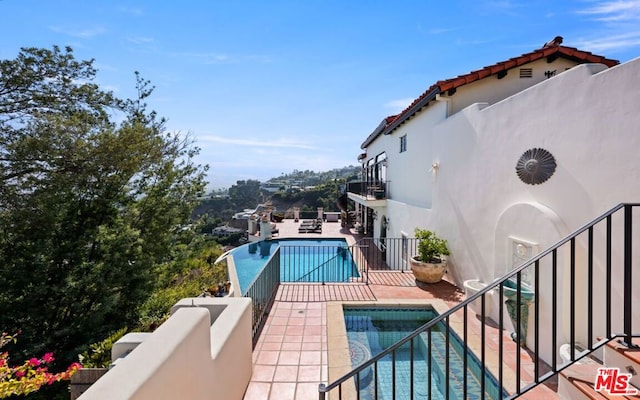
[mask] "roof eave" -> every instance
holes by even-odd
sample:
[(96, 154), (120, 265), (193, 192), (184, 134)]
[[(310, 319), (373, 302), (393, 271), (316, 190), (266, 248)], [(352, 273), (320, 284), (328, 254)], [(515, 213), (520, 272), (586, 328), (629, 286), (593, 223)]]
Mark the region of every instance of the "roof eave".
[(436, 99), (436, 96), (441, 93), (440, 87), (437, 86), (425, 95), (421, 97), (421, 99), (408, 110), (387, 126), (383, 133), (386, 135), (390, 134), (397, 128), (405, 122), (411, 118), (423, 108), (428, 105), (429, 102)]
[[(412, 117), (443, 91), (450, 90), (478, 80), (485, 79), (496, 74), (501, 71), (507, 71), (536, 60), (554, 55), (575, 60), (579, 63), (591, 62), (596, 63), (601, 63), (609, 67), (619, 64), (619, 60), (608, 59), (602, 56), (598, 56), (588, 52), (582, 51), (576, 48), (561, 46), (554, 46), (540, 49), (510, 59), (458, 77), (439, 82), (432, 86), (428, 91), (424, 93), (411, 105), (397, 116), (398, 117), (386, 126), (384, 122), (375, 129), (361, 145), (361, 149), (365, 149), (381, 134), (388, 135)], [(473, 73), (480, 74), (482, 73), (482, 77), (478, 76), (478, 79), (473, 79), (469, 80), (468, 76)], [(489, 73), (485, 73), (488, 67)]]
[(381, 134), (388, 135), (399, 126), (418, 112), (430, 102), (436, 98), (436, 95), (440, 93), (440, 88), (437, 86), (428, 93), (421, 96), (419, 101), (404, 112), (388, 125), (384, 124), (385, 120), (369, 135), (361, 145), (361, 149), (365, 149), (370, 144)]
[(386, 119), (383, 119), (381, 122), (374, 130), (365, 140), (361, 145), (361, 149), (365, 149), (367, 145), (371, 143), (378, 136), (383, 132), (386, 126)]

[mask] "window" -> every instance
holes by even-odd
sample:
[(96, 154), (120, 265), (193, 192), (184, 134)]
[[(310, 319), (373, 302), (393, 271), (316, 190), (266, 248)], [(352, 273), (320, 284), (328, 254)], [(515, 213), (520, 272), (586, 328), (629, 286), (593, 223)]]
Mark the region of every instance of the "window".
[(400, 152), (405, 152), (407, 149), (407, 139), (406, 134), (400, 137)]
[(376, 156), (376, 162), (375, 166), (376, 166), (374, 174), (375, 174), (375, 179), (384, 182), (386, 179), (386, 167), (387, 163), (386, 156), (386, 152), (383, 152)]

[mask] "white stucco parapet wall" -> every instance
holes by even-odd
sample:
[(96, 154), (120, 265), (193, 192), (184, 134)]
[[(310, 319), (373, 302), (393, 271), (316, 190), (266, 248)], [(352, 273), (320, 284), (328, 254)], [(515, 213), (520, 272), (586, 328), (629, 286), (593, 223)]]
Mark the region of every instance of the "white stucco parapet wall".
[[(451, 251), (449, 278), (462, 289), (464, 280), (473, 279), (489, 283), (513, 268), (513, 241), (531, 244), (538, 251), (545, 250), (570, 233), (620, 203), (640, 201), (640, 165), (638, 161), (640, 114), (640, 58), (611, 68), (598, 64), (579, 65), (495, 103), (474, 103), (447, 118), (445, 110), (446, 99), (437, 99), (390, 135), (381, 135), (367, 147), (367, 154), (374, 155), (385, 151), (387, 156), (387, 176), (393, 181), (392, 200), (387, 200), (385, 209), (378, 211), (377, 225), (384, 214), (390, 221), (386, 237), (400, 237), (403, 232), (411, 236), (416, 227), (431, 229), (448, 240)], [(533, 148), (544, 148), (554, 156), (557, 166), (549, 180), (539, 185), (530, 185), (520, 181), (515, 169), (518, 160), (524, 152)], [(543, 285), (537, 295), (541, 298), (540, 320), (548, 320), (550, 285)], [(577, 238), (576, 257), (579, 263), (585, 259), (585, 237)], [(560, 319), (560, 343), (568, 338), (568, 319)], [(558, 284), (561, 291), (567, 294), (570, 281), (566, 275), (560, 275)], [(540, 349), (541, 357), (548, 361), (551, 356), (550, 343), (543, 342)], [(583, 305), (579, 302), (577, 325), (584, 326)], [(407, 151), (399, 152), (399, 137), (406, 134)], [(569, 255), (559, 252), (559, 265), (567, 265)], [(586, 279), (584, 269), (579, 269), (576, 278), (579, 283)], [(602, 312), (602, 304), (594, 304), (594, 313)], [(560, 297), (561, 307), (567, 307), (568, 299)], [(491, 85), (484, 85), (481, 90), (490, 90)], [(620, 282), (614, 281), (614, 294)], [(584, 340), (581, 330), (576, 339)], [(462, 94), (463, 87), (452, 98)], [(543, 272), (541, 279), (549, 281)], [(543, 325), (543, 331), (552, 329)]]
[(138, 400), (175, 399), (242, 399), (252, 374), (251, 298), (188, 298), (180, 301), (172, 309), (172, 316), (154, 332), (146, 337), (130, 354), (119, 360), (115, 366), (80, 396), (79, 400), (117, 400), (134, 399)]
[[(393, 199), (382, 213), (393, 221), (388, 227), (387, 237), (400, 237), (402, 231), (411, 235), (415, 227), (428, 227), (447, 239), (451, 247), (455, 281), (461, 286), (464, 280), (478, 278), (488, 283), (507, 271), (508, 255), (505, 251), (508, 235), (537, 243), (542, 250), (619, 202), (640, 200), (640, 169), (637, 165), (637, 152), (640, 147), (640, 135), (635, 134), (640, 123), (637, 106), (640, 102), (640, 58), (609, 69), (599, 64), (586, 64), (577, 66), (492, 105), (476, 103), (447, 118), (443, 107), (436, 101), (390, 135), (382, 135), (367, 147), (367, 153), (387, 152), (389, 179), (393, 181)], [(554, 175), (542, 185), (526, 185), (515, 174), (515, 164), (524, 151), (536, 147), (544, 148), (552, 153), (558, 165)], [(513, 207), (528, 209), (522, 216), (537, 215), (538, 222), (524, 221), (508, 210)], [(398, 153), (398, 137), (408, 135), (406, 152)], [(438, 164), (437, 170), (431, 169), (434, 162)]]

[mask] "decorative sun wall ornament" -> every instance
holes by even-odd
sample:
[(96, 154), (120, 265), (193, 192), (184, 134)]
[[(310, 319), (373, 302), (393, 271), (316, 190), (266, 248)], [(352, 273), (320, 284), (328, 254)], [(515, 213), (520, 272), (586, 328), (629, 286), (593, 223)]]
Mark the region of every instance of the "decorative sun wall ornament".
[(557, 165), (555, 159), (551, 153), (544, 149), (540, 148), (534, 148), (525, 151), (518, 161), (516, 167), (516, 173), (523, 182), (529, 184), (534, 185), (543, 183), (551, 177), (555, 171)]

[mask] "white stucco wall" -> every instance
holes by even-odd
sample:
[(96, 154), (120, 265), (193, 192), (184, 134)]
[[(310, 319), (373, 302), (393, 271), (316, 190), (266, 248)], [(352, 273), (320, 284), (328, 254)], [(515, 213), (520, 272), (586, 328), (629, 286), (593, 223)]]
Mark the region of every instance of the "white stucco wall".
[[(418, 114), (407, 123), (401, 126), (389, 135), (380, 135), (367, 149), (367, 157), (373, 157), (382, 152), (386, 152), (387, 158), (387, 179), (389, 183), (390, 196), (393, 200), (413, 206), (425, 208), (431, 208), (432, 194), (432, 180), (429, 176), (433, 158), (432, 132), (433, 126), (446, 119), (446, 104), (442, 102), (431, 102), (427, 108), (430, 112), (422, 112)], [(407, 150), (400, 153), (400, 137), (407, 135)]]
[[(440, 160), (433, 206), (437, 218), (432, 221), (433, 227), (454, 241), (453, 246), (462, 245), (453, 233), (467, 233), (482, 254), (475, 257), (479, 275), (486, 280), (501, 275), (504, 271), (505, 255), (486, 250), (496, 248), (494, 231), (501, 215), (512, 206), (523, 203), (546, 207), (558, 216), (555, 236), (527, 233), (541, 238), (529, 238), (545, 248), (573, 230), (620, 202), (640, 199), (640, 188), (636, 183), (640, 177), (636, 153), (640, 146), (640, 136), (635, 133), (640, 120), (636, 110), (640, 100), (640, 60), (608, 70), (599, 65), (582, 65), (489, 107), (472, 106), (453, 116), (444, 123), (434, 127), (434, 157)], [(520, 181), (515, 172), (516, 162), (525, 150), (540, 146), (553, 154), (558, 165), (555, 174), (542, 185), (527, 185)], [(517, 223), (510, 228), (517, 230)]]
[[(448, 240), (451, 248), (452, 277), (461, 288), (463, 280), (477, 278), (489, 282), (510, 270), (507, 244), (510, 236), (538, 244), (541, 251), (618, 203), (640, 200), (640, 164), (637, 153), (640, 148), (640, 136), (637, 131), (640, 124), (640, 58), (613, 68), (591, 64), (578, 66), (495, 104), (474, 104), (441, 122), (442, 109), (431, 107), (406, 123), (389, 137), (396, 138), (390, 145), (388, 173), (394, 184), (392, 193), (393, 201), (387, 201), (386, 215), (391, 218), (388, 237), (399, 237), (401, 231), (411, 233), (416, 226), (431, 228)], [(523, 152), (536, 146), (552, 152), (558, 164), (554, 175), (542, 185), (526, 185), (515, 174), (515, 165)], [(568, 275), (559, 276), (562, 307), (568, 307)], [(585, 294), (579, 291), (579, 341), (583, 337)], [(540, 294), (542, 314), (550, 312), (550, 288), (543, 287)], [(407, 152), (398, 154), (396, 140), (404, 132), (409, 132)], [(584, 261), (584, 238), (579, 238), (577, 246), (577, 260)], [(561, 340), (568, 338), (568, 321), (560, 320)], [(549, 360), (550, 343), (544, 343), (540, 353)], [(586, 279), (583, 267), (575, 280), (581, 283)], [(430, 182), (430, 190), (423, 189), (415, 182)], [(434, 161), (440, 163), (436, 173), (428, 170)], [(568, 255), (559, 254), (560, 263), (568, 263)], [(594, 305), (597, 313), (603, 306), (599, 303)], [(596, 269), (603, 267), (596, 256)], [(385, 145), (386, 137), (375, 145)]]
[(171, 317), (111, 369), (78, 398), (82, 400), (97, 400), (206, 399), (241, 399), (249, 383), (252, 373), (252, 307), (250, 298), (190, 298), (182, 300), (173, 307)]

